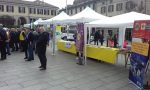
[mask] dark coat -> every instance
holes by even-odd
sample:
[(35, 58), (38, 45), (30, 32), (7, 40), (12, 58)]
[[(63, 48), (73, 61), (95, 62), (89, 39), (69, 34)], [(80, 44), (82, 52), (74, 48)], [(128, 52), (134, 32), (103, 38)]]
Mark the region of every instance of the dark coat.
[(6, 31), (1, 28), (0, 29), (0, 40), (1, 42), (5, 42), (7, 40), (7, 36)]
[(29, 32), (26, 36), (26, 41), (28, 45), (33, 43), (34, 37), (33, 33), (31, 32)]
[(44, 32), (40, 34), (36, 44), (36, 48), (38, 49), (44, 47), (46, 47), (47, 43), (48, 45), (49, 37), (49, 33), (48, 32)]
[(99, 40), (100, 36), (99, 32), (97, 30), (94, 35), (94, 41), (95, 41)]

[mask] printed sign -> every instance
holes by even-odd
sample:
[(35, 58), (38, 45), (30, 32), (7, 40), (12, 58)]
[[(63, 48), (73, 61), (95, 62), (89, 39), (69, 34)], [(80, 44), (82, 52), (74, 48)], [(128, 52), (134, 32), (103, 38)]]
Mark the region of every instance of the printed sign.
[(131, 51), (145, 56), (148, 56), (149, 44), (145, 43), (133, 42), (132, 41), (132, 46)]
[(143, 89), (144, 81), (144, 79), (147, 63), (149, 59), (149, 48), (148, 39), (150, 39), (150, 21), (146, 20), (142, 21), (135, 21), (134, 26), (134, 28), (132, 34), (132, 38), (136, 38), (142, 41), (138, 42), (132, 42), (132, 47), (131, 49), (132, 51), (130, 63), (131, 63), (129, 70), (129, 80), (131, 81), (137, 86), (142, 89)]
[(71, 43), (69, 42), (65, 42), (65, 47), (67, 48), (71, 48)]
[(138, 87), (143, 88), (144, 79), (146, 66), (148, 61), (148, 56), (144, 56), (136, 53), (132, 53), (131, 58), (131, 63), (130, 61), (131, 65), (129, 69), (129, 80), (130, 80), (138, 86)]
[(150, 39), (150, 20), (143, 20), (141, 21), (135, 21), (134, 26), (133, 32), (132, 35), (133, 38), (137, 38)]

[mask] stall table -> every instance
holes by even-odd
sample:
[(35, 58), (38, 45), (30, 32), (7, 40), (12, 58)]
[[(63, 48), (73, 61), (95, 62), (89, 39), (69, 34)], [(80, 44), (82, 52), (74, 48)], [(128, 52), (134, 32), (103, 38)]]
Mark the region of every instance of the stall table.
[[(117, 54), (119, 50), (115, 48), (106, 47), (102, 46), (88, 45), (87, 46), (87, 57), (103, 61), (109, 63), (114, 64), (116, 63), (117, 55), (119, 54)], [(76, 52), (76, 50), (75, 43), (70, 41), (65, 41), (61, 40), (57, 42), (57, 46), (58, 50), (59, 50), (75, 54)]]
[(57, 40), (57, 46), (58, 50), (60, 50), (74, 54), (76, 54), (76, 50), (75, 43), (70, 41), (59, 40), (58, 42)]

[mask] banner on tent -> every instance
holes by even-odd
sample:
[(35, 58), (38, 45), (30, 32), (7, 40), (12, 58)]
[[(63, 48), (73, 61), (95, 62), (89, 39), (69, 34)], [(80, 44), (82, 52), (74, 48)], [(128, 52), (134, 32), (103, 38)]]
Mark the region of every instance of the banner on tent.
[(150, 21), (148, 20), (145, 20), (141, 21), (135, 21), (134, 26), (133, 32), (132, 35), (133, 38), (137, 38), (150, 39)]
[(77, 34), (76, 43), (76, 47), (78, 51), (83, 51), (84, 45), (84, 24), (83, 23), (79, 23), (77, 26)]

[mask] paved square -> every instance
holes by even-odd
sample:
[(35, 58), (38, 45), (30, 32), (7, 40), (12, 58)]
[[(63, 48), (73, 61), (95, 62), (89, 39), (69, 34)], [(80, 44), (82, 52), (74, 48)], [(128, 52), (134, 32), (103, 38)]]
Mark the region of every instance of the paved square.
[(86, 66), (80, 66), (76, 64), (75, 56), (71, 54), (59, 51), (58, 50), (56, 56), (51, 56), (52, 52), (49, 50), (47, 50), (47, 55), (48, 61), (47, 70), (45, 71), (40, 71), (37, 67), (41, 65), (40, 64), (39, 60), (35, 54), (35, 60), (33, 61), (28, 62), (23, 59), (24, 57), (24, 53), (16, 52), (12, 53), (12, 55), (7, 57), (9, 58), (8, 59), (4, 61), (0, 61), (0, 90), (137, 90), (137, 88), (128, 82), (128, 69), (125, 69), (123, 64), (124, 60), (121, 60), (121, 55), (117, 65), (112, 65), (107, 63), (95, 61), (93, 60), (88, 60), (88, 62)]

